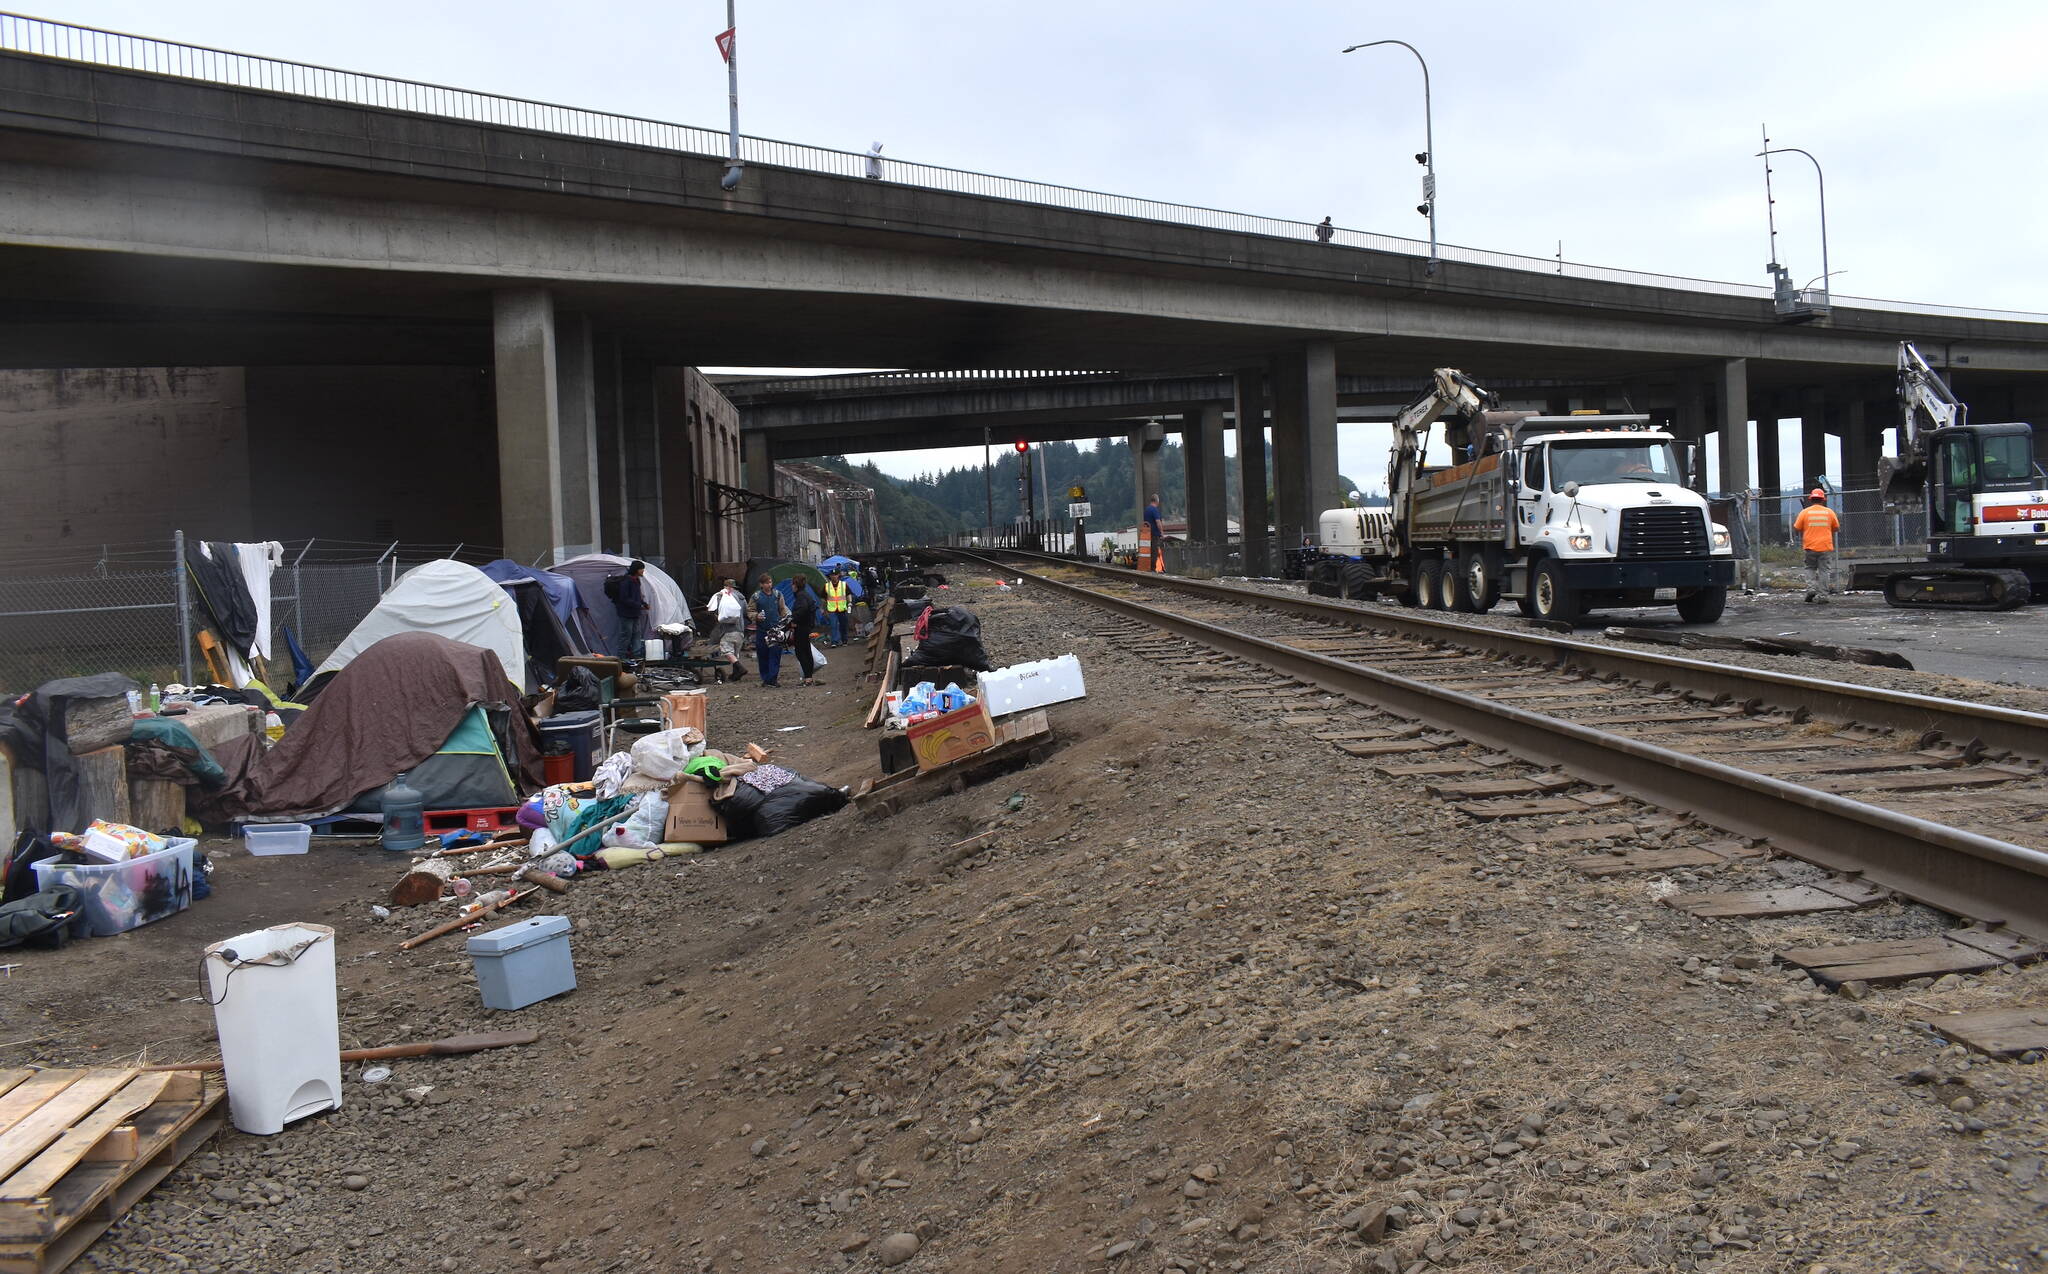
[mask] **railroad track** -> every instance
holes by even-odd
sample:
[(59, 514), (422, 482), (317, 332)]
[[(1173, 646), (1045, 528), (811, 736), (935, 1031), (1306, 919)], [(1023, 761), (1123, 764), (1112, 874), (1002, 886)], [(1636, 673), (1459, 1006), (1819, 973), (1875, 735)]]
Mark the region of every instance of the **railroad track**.
[[(2037, 846), (2048, 832), (2048, 716), (1450, 621), (1039, 557), (1021, 571), (1039, 585), (1117, 616), (1107, 632), (1125, 650), (1174, 667), (1372, 766), (1385, 780), (1419, 785), (1474, 818), (1502, 823), (1504, 838), (1532, 847), (1620, 846), (1623, 851), (1586, 862), (1593, 874), (1718, 867), (1777, 853), (1825, 868), (1827, 875), (1779, 888), (1677, 896), (1665, 900), (1702, 917), (1788, 915), (1863, 907), (1897, 894), (1973, 923), (1939, 937), (1781, 953), (1827, 982), (1902, 980), (2037, 958), (2048, 939), (2048, 855)], [(960, 556), (1017, 575), (1020, 557)], [(1673, 833), (1704, 824), (1719, 840)]]

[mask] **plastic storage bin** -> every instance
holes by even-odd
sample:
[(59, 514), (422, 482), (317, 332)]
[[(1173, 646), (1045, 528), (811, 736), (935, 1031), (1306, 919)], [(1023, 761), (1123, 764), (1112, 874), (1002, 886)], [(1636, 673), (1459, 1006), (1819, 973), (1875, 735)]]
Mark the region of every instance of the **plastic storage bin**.
[(204, 965), (220, 1043), (232, 1122), (238, 1130), (255, 1135), (275, 1134), (293, 1120), (340, 1106), (342, 1093), (333, 929), (318, 924), (288, 923), (231, 937), (206, 947)]
[(247, 824), (243, 829), (247, 850), (251, 855), (260, 856), (305, 854), (308, 849), (312, 831), (310, 825), (298, 823), (280, 823), (276, 824)]
[(1022, 663), (980, 674), (979, 692), (991, 716), (1002, 716), (1084, 697), (1086, 692), (1081, 666), (1076, 656), (1070, 653), (1056, 658)]
[(177, 913), (191, 904), (193, 891), (193, 854), (197, 842), (189, 838), (172, 838), (163, 851), (114, 863), (84, 863), (43, 860), (34, 864), (39, 891), (62, 883), (79, 889), (84, 895), (83, 909), (92, 936), (111, 936)]
[(466, 948), (472, 956), (485, 1007), (504, 1010), (518, 1009), (576, 988), (569, 943), (570, 921), (562, 916), (540, 916), (520, 921), (468, 938)]
[(540, 722), (539, 731), (544, 744), (560, 741), (568, 744), (574, 759), (574, 781), (587, 781), (593, 772), (599, 747), (601, 724), (600, 711), (593, 709), (559, 714)]

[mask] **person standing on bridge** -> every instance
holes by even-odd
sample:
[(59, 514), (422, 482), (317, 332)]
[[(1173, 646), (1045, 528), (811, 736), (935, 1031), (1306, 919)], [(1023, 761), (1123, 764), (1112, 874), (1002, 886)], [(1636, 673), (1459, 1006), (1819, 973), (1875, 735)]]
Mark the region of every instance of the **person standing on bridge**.
[(880, 180), (883, 176), (882, 161), (881, 156), (884, 144), (876, 140), (871, 146), (865, 160), (865, 178), (872, 180)]
[(1319, 243), (1329, 244), (1332, 240), (1334, 235), (1334, 229), (1331, 217), (1327, 215), (1315, 228), (1315, 236)]
[(1826, 492), (1816, 487), (1809, 495), (1809, 504), (1793, 520), (1791, 529), (1802, 537), (1805, 565), (1809, 578), (1809, 587), (1805, 595), (1805, 601), (1826, 603), (1835, 589), (1836, 534), (1840, 527), (1840, 518), (1826, 505)]

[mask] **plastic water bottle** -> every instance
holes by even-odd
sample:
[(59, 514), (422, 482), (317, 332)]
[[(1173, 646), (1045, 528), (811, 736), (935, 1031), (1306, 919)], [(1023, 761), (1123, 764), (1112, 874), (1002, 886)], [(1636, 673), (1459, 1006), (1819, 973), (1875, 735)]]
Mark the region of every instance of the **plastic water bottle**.
[(160, 686), (156, 683), (152, 683), (149, 688), (148, 695), (148, 704), (149, 710), (152, 715), (160, 714), (162, 705)]
[(413, 852), (425, 844), (424, 823), (424, 795), (409, 785), (406, 772), (401, 772), (385, 789), (380, 799), (383, 827), (380, 840), (383, 849), (396, 852)]

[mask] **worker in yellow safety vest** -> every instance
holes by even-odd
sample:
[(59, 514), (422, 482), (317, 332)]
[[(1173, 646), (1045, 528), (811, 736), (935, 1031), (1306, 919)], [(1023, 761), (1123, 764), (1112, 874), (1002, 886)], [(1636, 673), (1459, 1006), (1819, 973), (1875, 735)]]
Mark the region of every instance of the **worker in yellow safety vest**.
[(850, 587), (839, 571), (835, 570), (828, 576), (825, 587), (825, 613), (828, 642), (833, 648), (844, 644), (846, 637), (846, 625), (850, 609)]

